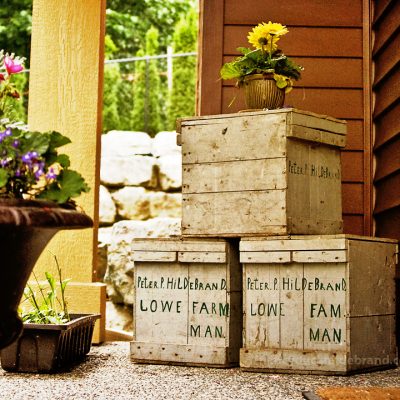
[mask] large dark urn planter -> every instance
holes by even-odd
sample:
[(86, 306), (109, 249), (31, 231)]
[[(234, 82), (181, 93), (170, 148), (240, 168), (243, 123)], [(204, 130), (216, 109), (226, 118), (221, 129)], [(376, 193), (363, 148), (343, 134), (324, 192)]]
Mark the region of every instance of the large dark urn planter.
[(22, 322), (18, 316), (17, 311), (27, 281), (38, 258), (51, 238), (60, 230), (85, 228), (93, 226), (93, 222), (90, 217), (70, 207), (58, 205), (52, 202), (36, 200), (0, 199), (0, 314), (0, 349), (5, 347), (18, 338), (22, 331)]

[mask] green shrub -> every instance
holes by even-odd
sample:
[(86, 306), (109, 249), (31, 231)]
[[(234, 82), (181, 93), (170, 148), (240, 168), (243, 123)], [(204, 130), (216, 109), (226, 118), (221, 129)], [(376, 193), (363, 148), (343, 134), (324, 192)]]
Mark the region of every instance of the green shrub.
[[(177, 118), (185, 116), (192, 116), (195, 112), (196, 69), (196, 57), (191, 56), (173, 58), (173, 86), (170, 94), (169, 105), (169, 125), (170, 129), (175, 129), (175, 122)], [(193, 8), (190, 13), (179, 21), (176, 26), (173, 38), (173, 47), (174, 53), (183, 53), (196, 51), (197, 45), (197, 13)]]

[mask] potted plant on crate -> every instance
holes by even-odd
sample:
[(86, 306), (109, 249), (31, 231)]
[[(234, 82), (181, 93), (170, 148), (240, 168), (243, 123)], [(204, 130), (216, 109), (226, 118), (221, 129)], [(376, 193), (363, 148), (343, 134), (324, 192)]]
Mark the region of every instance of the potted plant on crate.
[(58, 272), (58, 283), (50, 273), (46, 272), (47, 287), (38, 281), (35, 274), (36, 288), (28, 284), (24, 291), (24, 299), (20, 312), (23, 323), (23, 331), (21, 336), (10, 345), (1, 350), (1, 365), (3, 369), (13, 372), (49, 373), (69, 369), (84, 359), (90, 349), (95, 320), (101, 316), (94, 314), (86, 315), (69, 313), (65, 296), (65, 292), (69, 279), (63, 280), (57, 258), (54, 256)]
[(284, 102), (285, 94), (291, 92), (293, 85), (293, 80), (299, 80), (303, 68), (294, 62), (288, 57), (278, 48), (277, 43), (282, 36), (288, 33), (288, 29), (284, 26), (278, 23), (267, 22), (269, 23), (261, 23), (255, 27), (249, 32), (248, 39), (249, 43), (253, 45), (254, 50), (242, 46), (237, 49), (242, 55), (231, 62), (225, 63), (221, 69), (220, 74), (223, 79), (237, 79), (237, 86), (245, 88), (245, 100), (247, 108), (252, 109), (274, 109), (282, 107)]
[(76, 209), (76, 204), (72, 199), (89, 190), (82, 176), (70, 168), (69, 157), (65, 154), (59, 154), (57, 149), (71, 142), (68, 138), (57, 132), (34, 132), (14, 120), (13, 114), (15, 102), (19, 100), (19, 94), (12, 81), (13, 75), (23, 70), (23, 59), (0, 52), (0, 252), (2, 256), (2, 276), (0, 280), (0, 348), (5, 347), (18, 337), (22, 329), (22, 323), (16, 312), (24, 289), (36, 261), (49, 240), (61, 229), (72, 229), (90, 227), (93, 223), (91, 218)]

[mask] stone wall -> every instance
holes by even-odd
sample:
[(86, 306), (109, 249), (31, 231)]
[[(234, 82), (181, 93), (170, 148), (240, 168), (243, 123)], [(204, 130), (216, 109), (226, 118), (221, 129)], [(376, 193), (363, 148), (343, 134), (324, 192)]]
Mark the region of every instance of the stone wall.
[[(176, 132), (160, 132), (153, 138), (142, 132), (132, 132), (112, 131), (102, 136), (100, 203), (99, 260), (96, 276), (98, 280), (106, 282), (108, 298), (114, 303), (128, 307), (133, 305), (133, 263), (131, 259), (130, 244), (134, 238), (155, 237), (165, 237), (180, 234), (182, 172), (181, 167), (181, 148), (176, 145)], [(116, 322), (121, 316), (106, 315), (110, 326), (120, 329), (122, 325), (126, 326), (126, 321)]]

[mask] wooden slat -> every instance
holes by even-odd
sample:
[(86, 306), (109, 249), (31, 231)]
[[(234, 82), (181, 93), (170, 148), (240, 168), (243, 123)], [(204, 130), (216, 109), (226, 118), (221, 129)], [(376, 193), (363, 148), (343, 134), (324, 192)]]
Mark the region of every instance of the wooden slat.
[(400, 206), (375, 215), (375, 218), (377, 226), (376, 234), (382, 237), (386, 237), (395, 239), (400, 240)]
[(197, 115), (204, 115), (217, 114), (221, 112), (221, 87), (222, 83), (219, 79), (219, 71), (222, 65), (223, 49), (223, 36), (224, 0), (200, 0), (200, 7), (199, 49), (198, 92)]
[(373, 4), (374, 6), (374, 13), (373, 20), (375, 24), (380, 18), (384, 17), (385, 12), (387, 12), (387, 11), (392, 4), (398, 0), (374, 0)]
[(400, 206), (400, 170), (395, 174), (393, 174), (386, 178), (376, 183), (376, 204), (374, 212), (375, 214)]
[(287, 0), (273, 3), (273, 6), (269, 6), (257, 0), (248, 0), (240, 2), (236, 0), (226, 0), (225, 13), (225, 24), (257, 24), (262, 21), (266, 22), (270, 21), (277, 22), (284, 20), (285, 25), (320, 26), (360, 26), (362, 23), (362, 2), (359, 0), (349, 2), (348, 0), (333, 0), (326, 2), (311, 0)]
[[(352, 88), (362, 88), (362, 60), (357, 58), (336, 58), (332, 57), (326, 58), (316, 58), (294, 57), (293, 61), (304, 67), (301, 79), (294, 84), (301, 87)], [(236, 82), (234, 79), (223, 81), (223, 86), (234, 86)], [(224, 63), (233, 61), (237, 56), (224, 56)], [(333, 75), (336, 79), (331, 79)]]
[(242, 239), (240, 242), (240, 249), (241, 253), (274, 252), (272, 251), (280, 252), (295, 251), (305, 249), (312, 250), (343, 250), (347, 248), (347, 243), (344, 235), (338, 235), (334, 237), (330, 236), (325, 236), (323, 237), (310, 235), (308, 236), (303, 236), (299, 239), (300, 236), (295, 236), (288, 240), (285, 237), (280, 240), (276, 237), (269, 239)]
[(302, 263), (326, 263), (347, 262), (347, 252), (344, 250), (331, 251), (327, 250), (320, 250), (318, 251), (294, 251), (292, 254), (292, 258), (293, 262)]
[(360, 183), (344, 183), (342, 186), (342, 197), (343, 213), (348, 214), (363, 214), (363, 205), (364, 189), (364, 185)]
[[(352, 89), (345, 90), (335, 89), (303, 89), (296, 86), (293, 91), (285, 97), (285, 105), (289, 107), (293, 106), (297, 108), (314, 112), (319, 114), (330, 115), (342, 119), (363, 119), (363, 101), (362, 90)], [(232, 87), (223, 87), (223, 98), (222, 109), (224, 113), (232, 113), (246, 109), (244, 102), (244, 94), (239, 89)], [(229, 105), (236, 95), (236, 100), (229, 108)]]
[(381, 81), (400, 61), (400, 46), (399, 48), (400, 40), (400, 30), (384, 47), (380, 53), (374, 58), (375, 68), (375, 76), (374, 83), (375, 85)]
[(374, 25), (375, 41), (373, 51), (373, 55), (377, 54), (386, 44), (393, 34), (394, 34), (399, 30), (399, 26), (400, 18), (399, 20), (400, 10), (400, 1), (395, 1), (391, 7), (389, 12), (385, 13), (385, 17), (380, 20), (378, 24)]
[(341, 153), (342, 167), (342, 182), (358, 182), (362, 183), (364, 180), (363, 156), (362, 152), (345, 151)]
[(131, 247), (133, 251), (163, 251), (167, 252), (180, 251), (187, 251), (222, 252), (226, 251), (226, 241), (221, 239), (207, 240), (193, 240), (189, 239), (181, 240), (162, 238), (148, 238), (144, 239), (135, 239), (132, 243)]
[[(348, 28), (329, 28), (293, 27), (287, 35), (280, 40), (279, 46), (288, 56), (297, 57), (303, 56), (308, 57), (362, 57), (362, 30), (357, 28), (352, 29)], [(224, 45), (223, 50), (225, 55), (233, 55), (237, 54), (237, 47), (243, 46), (248, 48), (247, 36), (252, 26), (236, 26), (226, 25), (224, 31)]]
[(392, 72), (391, 72), (388, 78), (381, 82), (379, 86), (374, 88), (376, 99), (374, 111), (374, 117), (378, 116), (387, 109), (400, 99), (400, 65)]
[[(207, 163), (183, 165), (183, 182), (182, 189), (183, 193), (203, 193), (221, 191), (225, 192), (234, 191), (281, 189), (287, 189), (286, 174), (286, 158), (271, 158), (269, 159), (236, 161), (217, 163)], [(243, 173), (252, 178), (250, 179), (244, 179)], [(203, 179), (205, 175), (209, 179)]]
[(400, 111), (400, 102), (393, 107), (385, 113), (380, 115), (379, 118), (375, 119), (376, 128), (376, 132), (375, 149), (384, 144), (388, 141), (393, 139), (396, 135), (400, 134), (400, 117), (399, 119)]
[(363, 150), (364, 146), (363, 127), (363, 120), (347, 120), (347, 129), (348, 131), (346, 139), (346, 145), (345, 150)]
[(278, 264), (285, 263), (289, 263), (292, 261), (291, 257), (291, 253), (288, 251), (284, 252), (274, 251), (267, 252), (240, 252), (240, 262), (245, 263), (280, 263)]
[(400, 172), (400, 135), (396, 140), (392, 141), (384, 146), (380, 147), (378, 151), (375, 152), (376, 158), (376, 163), (377, 167), (374, 179), (375, 182), (389, 175), (398, 171)]
[(188, 263), (226, 263), (226, 252), (178, 252), (178, 261)]
[(344, 231), (345, 233), (357, 235), (363, 235), (364, 233), (364, 219), (362, 215), (358, 216), (359, 215), (343, 215)]
[(133, 254), (133, 260), (136, 262), (173, 262), (177, 260), (177, 256), (176, 252), (154, 251), (135, 251)]

